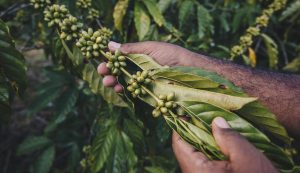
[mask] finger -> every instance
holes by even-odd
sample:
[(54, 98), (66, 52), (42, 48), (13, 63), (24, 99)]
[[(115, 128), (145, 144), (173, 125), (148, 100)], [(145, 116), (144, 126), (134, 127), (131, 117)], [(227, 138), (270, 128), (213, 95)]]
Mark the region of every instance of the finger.
[(116, 85), (117, 84), (117, 80), (115, 76), (111, 75), (108, 75), (104, 77), (103, 80), (103, 85), (107, 87), (111, 87)]
[(223, 118), (219, 117), (218, 117), (213, 120), (212, 127), (214, 137), (222, 152), (228, 157), (230, 161), (238, 162), (242, 164), (249, 164), (253, 163), (253, 158), (258, 158), (262, 155), (252, 144), (248, 142), (246, 138), (243, 137), (238, 133), (230, 129), (230, 127), (228, 123)]
[(102, 75), (105, 76), (103, 75), (108, 75), (110, 72), (108, 68), (106, 67), (106, 63), (104, 62), (100, 64), (99, 64), (97, 68), (97, 72)]
[(114, 88), (115, 92), (120, 93), (123, 91), (123, 86), (120, 84), (118, 84), (114, 86)]
[(121, 45), (122, 44), (112, 41), (111, 40), (108, 44), (108, 47), (111, 52), (115, 52), (116, 50), (120, 49)]
[(208, 159), (203, 153), (199, 152), (198, 152), (189, 144), (182, 140), (182, 138), (174, 131), (173, 130), (172, 141), (172, 145), (175, 156), (178, 162), (183, 173), (187, 173), (188, 172), (190, 173), (198, 169), (204, 168), (207, 163), (208, 165), (209, 160)]
[(110, 41), (108, 45), (109, 50), (113, 52), (119, 49), (123, 54), (138, 54), (140, 53), (149, 55), (159, 47), (162, 48), (162, 46), (165, 46), (169, 45), (169, 44), (161, 42), (151, 41), (140, 42), (134, 43), (130, 43), (122, 44), (111, 41)]

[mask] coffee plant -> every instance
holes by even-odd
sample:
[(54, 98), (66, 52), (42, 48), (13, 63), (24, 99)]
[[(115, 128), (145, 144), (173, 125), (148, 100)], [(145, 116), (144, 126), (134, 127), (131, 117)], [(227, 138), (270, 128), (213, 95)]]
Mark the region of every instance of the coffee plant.
[[(270, 159), (280, 172), (296, 172), (300, 170), (293, 161), (294, 150), (291, 139), (282, 125), (276, 120), (275, 116), (255, 99), (249, 96), (230, 82), (213, 73), (190, 67), (167, 67), (157, 64), (151, 57), (141, 54), (122, 55), (119, 51), (109, 52), (107, 46), (110, 39), (125, 42), (155, 40), (175, 43), (195, 51), (204, 51), (219, 57), (223, 57), (254, 67), (258, 66), (295, 72), (299, 71), (299, 41), (292, 34), (300, 34), (296, 28), (299, 24), (299, 0), (288, 3), (284, 0), (235, 2), (229, 1), (162, 0), (158, 1), (121, 0), (117, 1), (99, 0), (56, 1), (40, 0), (32, 0), (28, 2), (18, 1), (11, 6), (5, 7), (9, 2), (3, 1), (0, 15), (10, 28), (21, 50), (42, 48), (51, 63), (44, 68), (40, 86), (32, 86), (35, 91), (34, 98), (30, 100), (26, 113), (26, 120), (40, 125), (41, 131), (30, 133), (16, 148), (3, 152), (6, 160), (18, 159), (25, 160), (14, 168), (4, 159), (0, 159), (5, 164), (4, 171), (11, 170), (42, 173), (55, 172), (177, 172), (178, 168), (170, 147), (170, 140), (171, 129), (175, 130), (182, 138), (211, 159), (226, 160), (213, 138), (211, 128), (212, 119), (219, 115), (227, 120), (231, 127), (244, 136)], [(9, 116), (13, 93), (23, 93), (26, 85), (25, 74), (26, 67), (23, 57), (15, 48), (4, 22), (1, 22), (1, 70), (3, 77), (1, 75), (1, 119)], [(126, 90), (121, 95), (102, 85), (102, 77), (97, 74), (96, 66), (105, 60), (111, 73), (116, 76)], [(43, 111), (50, 112), (51, 116), (41, 117)], [(182, 115), (190, 117), (188, 121), (181, 120)], [(288, 29), (283, 28), (284, 23)], [(5, 127), (3, 132), (9, 128)]]

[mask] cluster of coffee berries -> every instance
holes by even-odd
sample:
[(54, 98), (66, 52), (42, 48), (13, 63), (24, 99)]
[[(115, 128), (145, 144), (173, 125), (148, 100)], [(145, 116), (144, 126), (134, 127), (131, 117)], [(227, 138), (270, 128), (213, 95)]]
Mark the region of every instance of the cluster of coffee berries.
[(76, 5), (79, 9), (80, 8), (86, 9), (91, 7), (92, 5), (92, 1), (90, 0), (78, 0), (76, 1)]
[(131, 93), (134, 98), (141, 95), (145, 95), (148, 93), (140, 86), (145, 85), (147, 85), (151, 83), (151, 81), (152, 81), (148, 71), (146, 70), (142, 71), (137, 71), (137, 73), (131, 76), (133, 77), (128, 81), (129, 86), (128, 84), (127, 90)]
[(57, 25), (59, 26), (65, 18), (67, 18), (70, 13), (69, 12), (65, 5), (59, 5), (55, 4), (51, 6), (48, 6), (44, 11), (44, 20), (48, 22), (48, 26), (51, 27), (55, 25)]
[(78, 20), (77, 18), (70, 15), (68, 17), (64, 19), (60, 25), (61, 32), (60, 37), (62, 39), (69, 41), (73, 39), (77, 39), (79, 35), (78, 32), (82, 29), (83, 25), (82, 23), (78, 22)]
[(30, 4), (36, 9), (43, 9), (49, 5), (51, 4), (50, 0), (30, 0)]
[(245, 50), (252, 45), (254, 36), (258, 36), (260, 33), (261, 27), (265, 27), (268, 25), (270, 17), (274, 12), (279, 10), (283, 8), (286, 4), (287, 0), (274, 0), (274, 2), (269, 5), (267, 9), (265, 9), (262, 11), (262, 15), (256, 18), (256, 21), (255, 26), (250, 27), (247, 29), (247, 33), (243, 36), (240, 37), (239, 44), (232, 47), (231, 52), (231, 59), (232, 59), (237, 56), (243, 55)]
[(174, 92), (171, 93), (167, 95), (160, 95), (158, 96), (159, 100), (157, 102), (156, 108), (153, 110), (152, 115), (155, 117), (157, 117), (161, 115), (165, 116), (169, 115), (169, 110), (174, 109), (177, 107), (177, 104), (174, 102), (175, 96)]
[(119, 50), (117, 50), (114, 55), (110, 52), (106, 52), (105, 55), (105, 56), (108, 60), (108, 63), (106, 65), (107, 67), (113, 75), (118, 76), (116, 75), (120, 75), (121, 71), (120, 68), (122, 67), (126, 67), (127, 65), (125, 61), (126, 59), (126, 57), (122, 55), (121, 54)]
[(110, 38), (110, 34), (109, 37), (106, 32), (107, 29), (100, 29), (94, 32), (92, 28), (90, 28), (86, 31), (83, 30), (80, 35), (80, 37), (76, 44), (77, 47), (80, 48), (81, 51), (84, 56), (88, 59), (96, 58), (100, 56), (101, 50), (102, 50), (106, 48)]
[(88, 14), (86, 18), (90, 20), (96, 19), (99, 18), (100, 14), (99, 11), (93, 8), (90, 8), (88, 12)]

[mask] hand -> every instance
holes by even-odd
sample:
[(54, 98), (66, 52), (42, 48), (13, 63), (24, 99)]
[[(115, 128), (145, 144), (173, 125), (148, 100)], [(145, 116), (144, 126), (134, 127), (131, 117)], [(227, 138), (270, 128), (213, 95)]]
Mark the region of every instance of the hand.
[(203, 153), (197, 151), (190, 145), (181, 139), (179, 135), (175, 132), (173, 132), (172, 141), (173, 150), (183, 173), (278, 173), (270, 161), (259, 151), (243, 137), (234, 131), (230, 129), (228, 123), (222, 118), (218, 117), (213, 120), (212, 126), (213, 134), (216, 141), (224, 155), (228, 157), (228, 161), (212, 161), (207, 158)]
[[(145, 54), (151, 57), (157, 62), (162, 65), (175, 66), (186, 66), (190, 65), (193, 61), (194, 56), (193, 55), (194, 53), (190, 51), (179, 46), (162, 42), (148, 41), (146, 42), (122, 44), (114, 42), (110, 42), (107, 47), (113, 52), (118, 49), (124, 54)], [(123, 88), (120, 84), (118, 84), (117, 80), (114, 76), (109, 74), (109, 70), (106, 66), (106, 63), (101, 63), (98, 67), (98, 73), (104, 76), (103, 81), (104, 86), (110, 87), (114, 87), (116, 92), (122, 92)]]

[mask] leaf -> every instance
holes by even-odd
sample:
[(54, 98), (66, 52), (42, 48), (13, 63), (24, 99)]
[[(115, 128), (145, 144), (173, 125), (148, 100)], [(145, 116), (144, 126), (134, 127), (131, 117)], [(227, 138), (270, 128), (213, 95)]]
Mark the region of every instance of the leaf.
[[(81, 78), (86, 81), (91, 89), (92, 92), (96, 94), (100, 94), (103, 98), (106, 101), (116, 106), (125, 107), (129, 107), (128, 105), (112, 88), (104, 87), (102, 83), (102, 79), (103, 79), (97, 72), (97, 71), (94, 66), (90, 63), (83, 65), (81, 73)], [(67, 53), (70, 59), (72, 60), (73, 64), (79, 67), (80, 66), (83, 59), (82, 55), (79, 49), (74, 46), (73, 50), (74, 50), (73, 54), (63, 40), (62, 42)]]
[(290, 4), (282, 13), (280, 19), (279, 17), (279, 21), (282, 21), (288, 18), (291, 19), (291, 16), (296, 16), (298, 12), (299, 15), (300, 5), (300, 0), (296, 0)]
[(232, 90), (236, 91), (237, 92), (241, 92), (242, 90), (238, 87), (237, 87), (231, 82), (223, 78), (217, 74), (213, 72), (211, 72), (194, 67), (171, 67), (170, 69), (176, 70), (179, 71), (196, 75), (202, 77), (207, 78), (215, 82), (225, 86)]
[(261, 36), (262, 37), (264, 42), (267, 49), (267, 53), (269, 60), (269, 68), (272, 69), (277, 69), (278, 59), (278, 47), (274, 40), (270, 37), (267, 35), (262, 33)]
[(217, 145), (211, 133), (206, 129), (200, 128), (191, 123), (190, 123), (179, 118), (174, 116), (164, 116), (165, 119), (169, 126), (178, 133), (181, 137), (183, 139), (187, 142), (194, 146), (196, 149), (204, 153), (208, 158), (212, 159), (216, 159), (223, 160), (225, 159), (223, 155), (219, 150)]
[(23, 155), (28, 154), (41, 149), (51, 144), (51, 142), (47, 137), (43, 136), (29, 136), (19, 145), (17, 151), (17, 155)]
[(179, 71), (167, 69), (165, 70), (160, 70), (154, 73), (156, 79), (167, 79), (168, 81), (172, 81), (182, 85), (187, 86), (191, 88), (199, 89), (204, 88), (216, 88), (220, 86), (221, 85), (207, 78), (202, 77), (192, 74), (188, 73), (184, 73)]
[[(283, 141), (290, 146), (291, 142), (291, 138), (288, 136), (287, 132), (284, 127), (280, 124), (276, 118), (277, 117), (266, 108), (263, 105), (256, 101), (256, 102), (251, 103), (247, 104), (241, 109), (237, 111), (238, 115), (239, 115), (251, 122), (255, 124), (254, 125), (259, 127), (269, 132), (279, 139)], [(227, 89), (207, 89), (209, 90), (234, 96), (247, 97), (247, 94), (241, 92), (242, 90), (238, 87), (237, 87), (232, 83), (223, 78), (215, 73), (208, 72), (204, 70), (198, 69), (200, 68), (186, 67), (177, 67), (173, 68), (170, 69), (172, 69), (179, 70), (186, 73), (191, 73), (197, 75), (201, 77), (206, 77), (210, 79), (215, 82), (219, 83), (227, 87), (225, 88)]]
[(33, 173), (46, 173), (50, 172), (51, 167), (54, 161), (55, 153), (55, 148), (56, 147), (52, 146), (43, 151), (39, 157), (38, 156), (36, 163), (35, 161), (34, 169)]
[(290, 146), (291, 142), (292, 139), (288, 136), (286, 129), (279, 123), (275, 115), (266, 108), (260, 103), (256, 101), (247, 105), (241, 109), (236, 111), (238, 114), (244, 118), (251, 122), (255, 125), (269, 132), (279, 139), (283, 141), (289, 146)]
[(116, 133), (117, 133), (116, 129), (111, 125), (110, 126), (105, 128), (106, 127), (101, 128), (101, 131), (97, 133), (97, 135), (93, 142), (92, 147), (92, 153), (95, 158), (95, 160), (94, 164), (91, 165), (91, 171), (94, 173), (98, 172), (99, 171), (103, 168), (104, 164), (107, 160), (109, 156), (114, 145)]
[(122, 25), (123, 19), (126, 13), (126, 11), (128, 7), (129, 0), (119, 0), (116, 4), (114, 8), (113, 16), (114, 20), (114, 24), (115, 28), (121, 32), (122, 32)]
[(246, 97), (240, 97), (234, 96), (203, 90), (185, 87), (172, 84), (168, 84), (163, 82), (158, 81), (154, 81), (152, 87), (152, 91), (158, 95), (160, 94), (164, 94), (174, 92), (176, 96), (176, 100), (181, 101), (199, 101), (212, 104), (223, 108), (229, 110), (236, 110), (240, 109), (247, 104), (252, 102), (256, 100), (256, 98)]
[(148, 10), (149, 14), (150, 13), (154, 20), (157, 24), (157, 25), (161, 27), (165, 22), (165, 20), (161, 12), (155, 2), (151, 0), (144, 0), (142, 1)]
[(251, 48), (248, 48), (248, 52), (249, 52), (248, 56), (250, 61), (251, 67), (255, 67), (256, 65), (256, 55), (255, 51)]
[(300, 70), (300, 57), (298, 58), (296, 58), (291, 61), (293, 62), (291, 62), (284, 67), (283, 69), (284, 71), (295, 72), (299, 72)]
[(146, 172), (151, 173), (168, 173), (168, 171), (160, 167), (154, 166), (150, 166), (152, 167), (145, 167)]
[(76, 87), (72, 87), (70, 88), (64, 92), (56, 103), (58, 104), (56, 111), (57, 119), (56, 117), (55, 123), (58, 124), (62, 122), (66, 119), (66, 115), (70, 113), (73, 109), (77, 101), (79, 92), (78, 91)]
[(150, 28), (150, 18), (147, 13), (145, 8), (142, 6), (140, 2), (136, 1), (134, 7), (134, 17), (135, 27), (137, 31), (137, 35), (138, 35), (140, 42), (145, 37), (148, 32)]
[(198, 28), (198, 36), (199, 38), (203, 38), (207, 33), (213, 33), (213, 26), (212, 24), (213, 20), (212, 16), (211, 16), (206, 8), (199, 4), (197, 6), (197, 12)]
[(82, 71), (82, 79), (86, 81), (94, 94), (100, 94), (103, 98), (106, 101), (116, 106), (124, 107), (128, 107), (128, 104), (111, 88), (110, 88), (103, 86), (102, 81), (103, 78), (98, 74), (95, 68), (91, 63), (84, 65), (84, 67)]
[(11, 86), (15, 91), (16, 93), (21, 94), (23, 93), (25, 89), (27, 84), (26, 77), (26, 69), (25, 60), (22, 54), (16, 49), (13, 41), (10, 35), (8, 28), (5, 23), (1, 20), (0, 21), (0, 70), (4, 73), (0, 75), (4, 75), (8, 80)]
[(156, 62), (149, 56), (142, 54), (130, 54), (126, 56), (128, 57), (127, 58), (134, 63), (143, 70), (148, 70), (161, 68), (163, 67)]
[(256, 147), (264, 153), (268, 158), (274, 162), (274, 164), (283, 169), (291, 169), (293, 165), (293, 161), (283, 150), (283, 149), (272, 143), (268, 137), (245, 120), (235, 114), (231, 112), (206, 103), (196, 102), (182, 101), (184, 102), (176, 102), (183, 107), (185, 111), (189, 113), (190, 116), (192, 116), (192, 120), (195, 119), (200, 121), (204, 123), (211, 132), (211, 124), (214, 118), (219, 117), (223, 117), (229, 124), (232, 129), (238, 132), (245, 137)]
[(39, 90), (38, 90), (36, 95), (31, 103), (28, 108), (28, 114), (31, 115), (35, 114), (36, 113), (46, 107), (47, 105), (58, 97), (62, 91), (63, 88), (61, 87), (64, 85), (63, 81), (58, 81), (60, 82), (54, 81), (49, 81), (42, 85), (41, 85)]
[(157, 4), (158, 7), (162, 14), (163, 13), (168, 9), (168, 7), (171, 5), (172, 1), (172, 0), (159, 0), (159, 2)]
[(183, 26), (187, 21), (189, 17), (192, 13), (193, 12), (193, 8), (194, 2), (191, 0), (186, 0), (180, 5), (179, 12), (179, 28), (182, 28)]

